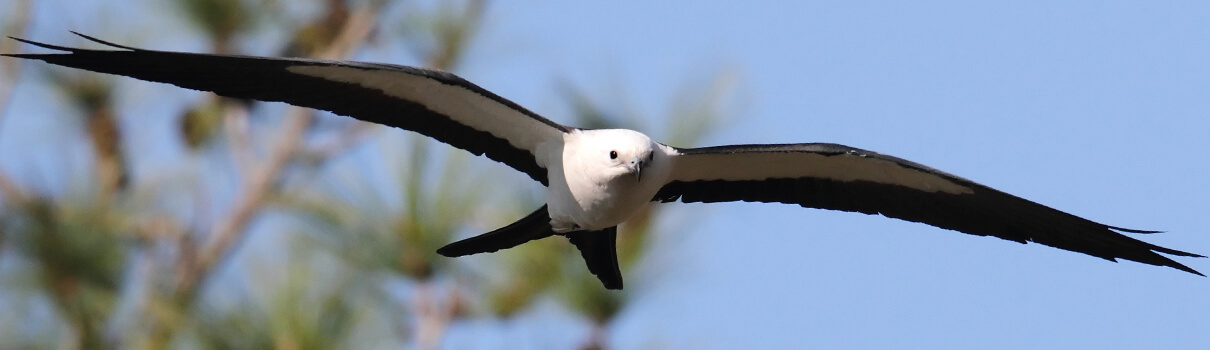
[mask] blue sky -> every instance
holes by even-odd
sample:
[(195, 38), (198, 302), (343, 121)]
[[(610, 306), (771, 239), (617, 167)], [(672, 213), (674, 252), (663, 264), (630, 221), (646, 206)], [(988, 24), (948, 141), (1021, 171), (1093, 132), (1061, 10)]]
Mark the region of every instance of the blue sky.
[[(506, 55), (500, 70), (487, 58), (467, 68), (472, 79), (541, 113), (549, 95), (549, 75), (570, 76), (577, 81), (619, 80), (653, 111), (661, 109), (660, 98), (689, 76), (717, 68), (740, 71), (740, 113), (709, 139), (708, 144), (828, 141), (869, 149), (915, 160), (1086, 218), (1121, 226), (1169, 231), (1144, 240), (1205, 254), (1210, 251), (1210, 166), (1205, 161), (1210, 141), (1210, 5), (1198, 2), (1013, 1), (1009, 2), (774, 2), (628, 1), (589, 5), (537, 1), (494, 5), (498, 34), (526, 48)], [(1035, 244), (1024, 245), (872, 216), (809, 210), (783, 205), (681, 205), (669, 222), (702, 221), (663, 230), (646, 269), (631, 278), (643, 294), (615, 325), (616, 345), (663, 345), (728, 348), (844, 347), (851, 348), (1195, 348), (1210, 345), (1210, 279), (1132, 262), (1115, 263)], [(1195, 269), (1210, 270), (1206, 259), (1182, 259)]]
[[(625, 1), (586, 5), (547, 0), (492, 3), (488, 24), (461, 75), (556, 121), (570, 122), (559, 106), (556, 84), (563, 78), (598, 92), (621, 85), (646, 115), (659, 115), (672, 91), (692, 77), (724, 69), (739, 75), (737, 114), (705, 143), (835, 142), (910, 159), (1092, 220), (1125, 227), (1168, 231), (1140, 238), (1156, 244), (1202, 254), (1210, 254), (1210, 170), (1205, 153), (1210, 147), (1210, 3), (1200, 2), (1012, 1), (958, 2), (780, 2)], [(614, 323), (610, 342), (620, 348), (660, 346), (678, 348), (1200, 348), (1210, 343), (1210, 279), (1132, 262), (1115, 263), (1035, 244), (1025, 245), (872, 216), (804, 209), (785, 205), (729, 204), (680, 204), (671, 210), (644, 265), (626, 278), (637, 299)], [(67, 29), (121, 28), (124, 24), (111, 18), (39, 23), (31, 38), (54, 41)], [(0, 155), (15, 151), (15, 129), (32, 130), (7, 121), (0, 131)], [(1195, 269), (1210, 273), (1210, 259), (1180, 259)], [(178, 42), (156, 48), (184, 49), (200, 43)]]

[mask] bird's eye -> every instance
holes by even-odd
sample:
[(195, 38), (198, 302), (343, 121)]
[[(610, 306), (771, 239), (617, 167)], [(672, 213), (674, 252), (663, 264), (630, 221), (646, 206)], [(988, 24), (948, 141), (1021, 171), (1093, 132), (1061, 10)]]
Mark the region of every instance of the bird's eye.
[(619, 156), (618, 155), (616, 151), (610, 151), (609, 156), (610, 154), (610, 159), (615, 159)]

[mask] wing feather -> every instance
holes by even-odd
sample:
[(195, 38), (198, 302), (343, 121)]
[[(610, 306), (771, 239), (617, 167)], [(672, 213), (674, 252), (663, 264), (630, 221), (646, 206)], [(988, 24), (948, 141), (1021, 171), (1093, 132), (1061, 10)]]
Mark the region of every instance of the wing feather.
[(1022, 243), (1033, 242), (1111, 260), (1124, 259), (1154, 265), (1171, 267), (1196, 274), (1202, 274), (1158, 253), (1195, 257), (1199, 255), (1149, 244), (1119, 233), (1156, 233), (1105, 225), (1085, 219), (907, 160), (837, 144), (816, 143), (812, 144), (742, 145), (677, 150), (672, 160), (674, 167), (670, 181), (653, 198), (660, 201), (707, 202), (742, 201), (796, 204), (806, 207), (881, 215), (981, 236), (991, 236)]
[(121, 50), (95, 50), (65, 47), (14, 38), (25, 43), (68, 53), (36, 54), (8, 54), (4, 56), (42, 60), (52, 64), (164, 83), (238, 98), (283, 102), (299, 106), (324, 110), (370, 122), (414, 131), (459, 148), (509, 165), (543, 184), (547, 184), (546, 171), (535, 157), (542, 143), (560, 139), (569, 128), (549, 120), (451, 73), (421, 68), (386, 64), (294, 58), (279, 58), (170, 52), (139, 49), (110, 43), (82, 35), (80, 36)]

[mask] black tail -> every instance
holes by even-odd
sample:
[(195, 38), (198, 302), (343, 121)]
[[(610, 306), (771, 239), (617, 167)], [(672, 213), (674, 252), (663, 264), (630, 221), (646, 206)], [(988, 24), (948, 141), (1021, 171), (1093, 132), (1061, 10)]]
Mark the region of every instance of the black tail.
[(523, 243), (551, 236), (555, 234), (551, 226), (547, 206), (544, 205), (533, 213), (511, 224), (499, 229), (449, 244), (437, 250), (437, 253), (447, 257), (455, 257), (481, 253), (491, 252), (514, 247)]
[(616, 241), (617, 225), (600, 231), (579, 231), (565, 234), (568, 238), (579, 250), (590, 272), (599, 278), (607, 289), (619, 290), (623, 288), (623, 281), (616, 251)]
[[(545, 238), (556, 234), (551, 227), (547, 206), (544, 205), (533, 213), (505, 227), (486, 233), (449, 244), (437, 250), (437, 253), (447, 257), (456, 257), (474, 254), (492, 252), (513, 247), (534, 240)], [(598, 231), (577, 231), (564, 234), (579, 250), (587, 265), (589, 271), (598, 277), (607, 289), (622, 289), (623, 282), (616, 253), (616, 226)]]

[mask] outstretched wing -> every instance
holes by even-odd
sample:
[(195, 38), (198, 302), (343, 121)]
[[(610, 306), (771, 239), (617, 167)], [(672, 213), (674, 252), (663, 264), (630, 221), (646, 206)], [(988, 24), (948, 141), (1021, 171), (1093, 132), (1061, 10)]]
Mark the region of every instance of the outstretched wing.
[(917, 163), (886, 155), (836, 144), (813, 143), (808, 144), (758, 145), (738, 145), (677, 150), (672, 159), (674, 169), (669, 183), (662, 187), (654, 199), (659, 201), (708, 202), (740, 201), (789, 203), (814, 208), (876, 214), (981, 236), (993, 236), (1022, 243), (1033, 242), (1115, 261), (1119, 258), (1159, 266), (1167, 266), (1200, 275), (1197, 271), (1157, 253), (1195, 257), (1199, 255), (1157, 246), (1128, 237), (1118, 232), (1155, 233), (1105, 225), (1081, 218)]
[(386, 64), (291, 58), (276, 58), (153, 51), (123, 46), (80, 35), (90, 40), (114, 47), (120, 50), (93, 50), (56, 46), (15, 38), (31, 45), (68, 52), (47, 54), (4, 54), (8, 56), (39, 60), (58, 65), (170, 84), (231, 97), (280, 102), (329, 111), (367, 121), (417, 132), (454, 146), (508, 165), (547, 185), (547, 174), (535, 157), (539, 143), (560, 139), (569, 128), (546, 119), (514, 103), (450, 73), (422, 68)]

